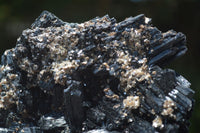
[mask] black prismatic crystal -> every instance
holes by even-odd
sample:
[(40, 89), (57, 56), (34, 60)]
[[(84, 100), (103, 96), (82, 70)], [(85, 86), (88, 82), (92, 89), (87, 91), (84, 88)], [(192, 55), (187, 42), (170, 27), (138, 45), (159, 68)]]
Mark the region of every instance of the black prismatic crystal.
[(17, 40), (16, 47), (5, 51), (1, 58), (0, 71), (0, 133), (8, 133), (12, 132), (21, 133), (95, 133), (153, 133), (158, 132), (171, 133), (178, 132), (183, 133), (188, 132), (189, 120), (194, 102), (193, 97), (194, 92), (190, 87), (190, 83), (182, 76), (170, 69), (161, 68), (170, 61), (182, 55), (187, 51), (185, 35), (171, 30), (167, 32), (163, 33), (151, 25), (151, 20), (143, 15), (139, 15), (135, 17), (130, 17), (119, 23), (113, 18), (111, 18), (107, 15), (103, 17), (97, 17), (89, 21), (80, 24), (64, 22), (45, 10), (36, 20), (29, 29), (24, 30), (22, 34)]

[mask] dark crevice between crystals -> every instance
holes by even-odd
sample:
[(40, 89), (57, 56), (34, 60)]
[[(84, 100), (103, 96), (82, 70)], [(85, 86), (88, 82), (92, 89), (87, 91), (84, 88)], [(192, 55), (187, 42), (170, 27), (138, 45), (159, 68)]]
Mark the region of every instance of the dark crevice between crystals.
[[(77, 79), (72, 81), (71, 80), (71, 85), (66, 89), (64, 90), (65, 96), (66, 115), (66, 118), (70, 118), (69, 124), (70, 122), (73, 127), (71, 132), (80, 132), (76, 130), (79, 129), (80, 131), (83, 127), (82, 122), (87, 121), (85, 116), (89, 115), (87, 116), (90, 118), (89, 114), (90, 115), (95, 112), (90, 111), (90, 108), (98, 108), (99, 102), (100, 100), (101, 102), (104, 95), (103, 89), (106, 87), (111, 86), (110, 88), (115, 91), (119, 84), (119, 79), (116, 78), (109, 75), (108, 71), (102, 71), (96, 72), (93, 68), (93, 66), (90, 66), (83, 70), (80, 70), (76, 73), (73, 75), (73, 79)], [(97, 117), (97, 123), (99, 127), (103, 126), (104, 123), (105, 125), (105, 114), (101, 114), (101, 112), (97, 112), (93, 115), (100, 115), (98, 116)], [(102, 118), (98, 118), (99, 117), (104, 117)]]

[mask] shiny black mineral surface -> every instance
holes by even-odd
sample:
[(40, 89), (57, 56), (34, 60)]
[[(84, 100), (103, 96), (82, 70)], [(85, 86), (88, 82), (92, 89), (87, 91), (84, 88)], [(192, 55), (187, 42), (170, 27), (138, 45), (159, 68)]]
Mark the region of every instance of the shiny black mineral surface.
[(157, 132), (168, 133), (184, 133), (188, 132), (189, 120), (194, 102), (193, 97), (194, 91), (190, 89), (190, 83), (182, 76), (178, 74), (172, 69), (162, 69), (169, 61), (183, 55), (186, 51), (186, 38), (184, 34), (171, 30), (163, 33), (151, 25), (151, 20), (142, 14), (135, 17), (130, 17), (121, 22), (117, 22), (114, 18), (110, 18), (108, 15), (101, 17), (97, 17), (89, 21), (80, 24), (64, 22), (51, 13), (44, 11), (35, 21), (29, 29), (24, 30), (22, 34), (17, 40), (16, 47), (5, 51), (1, 58), (0, 71), (0, 133), (64, 133), (153, 133)]

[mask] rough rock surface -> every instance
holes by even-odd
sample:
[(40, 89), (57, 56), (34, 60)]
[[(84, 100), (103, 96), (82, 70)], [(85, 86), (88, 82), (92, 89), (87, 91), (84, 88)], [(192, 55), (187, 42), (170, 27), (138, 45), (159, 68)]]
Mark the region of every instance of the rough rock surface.
[(160, 68), (171, 60), (180, 56), (186, 52), (186, 39), (184, 34), (175, 32), (173, 30), (163, 33), (151, 25), (151, 20), (143, 15), (139, 15), (135, 17), (130, 17), (119, 23), (113, 18), (111, 18), (107, 15), (103, 17), (98, 17), (86, 22), (80, 24), (64, 22), (45, 10), (36, 20), (29, 29), (24, 30), (22, 34), (17, 40), (16, 47), (10, 50), (6, 50), (1, 59), (0, 72), (0, 132), (5, 133), (13, 132), (40, 133), (79, 133), (83, 132), (88, 133), (148, 133), (163, 132), (167, 133), (178, 132), (182, 133), (188, 132), (189, 120), (192, 111), (194, 91), (190, 89), (190, 83), (182, 76), (176, 73), (174, 70)]

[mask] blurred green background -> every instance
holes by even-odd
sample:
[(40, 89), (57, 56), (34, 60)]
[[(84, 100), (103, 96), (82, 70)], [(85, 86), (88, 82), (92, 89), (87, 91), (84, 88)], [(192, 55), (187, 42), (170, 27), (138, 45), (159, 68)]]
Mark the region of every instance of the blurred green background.
[(187, 35), (188, 50), (187, 54), (171, 63), (168, 67), (176, 70), (180, 74), (187, 78), (192, 84), (191, 88), (192, 88), (196, 91), (195, 98), (196, 102), (194, 108), (191, 120), (190, 133), (197, 133), (200, 125), (200, 90), (199, 92), (200, 84), (200, 0), (56, 0), (58, 1), (52, 0), (0, 0), (0, 55), (2, 55), (5, 50), (14, 47), (17, 39), (20, 35), (22, 31), (30, 26), (35, 19), (43, 10), (47, 10), (53, 13), (57, 16), (64, 21), (71, 22), (83, 22), (88, 20), (97, 16), (102, 16), (108, 13), (110, 17), (115, 17), (119, 21), (121, 21), (127, 17), (137, 15), (142, 13), (149, 17), (153, 19), (153, 24), (157, 27), (162, 31), (166, 31), (171, 29), (182, 32)]

